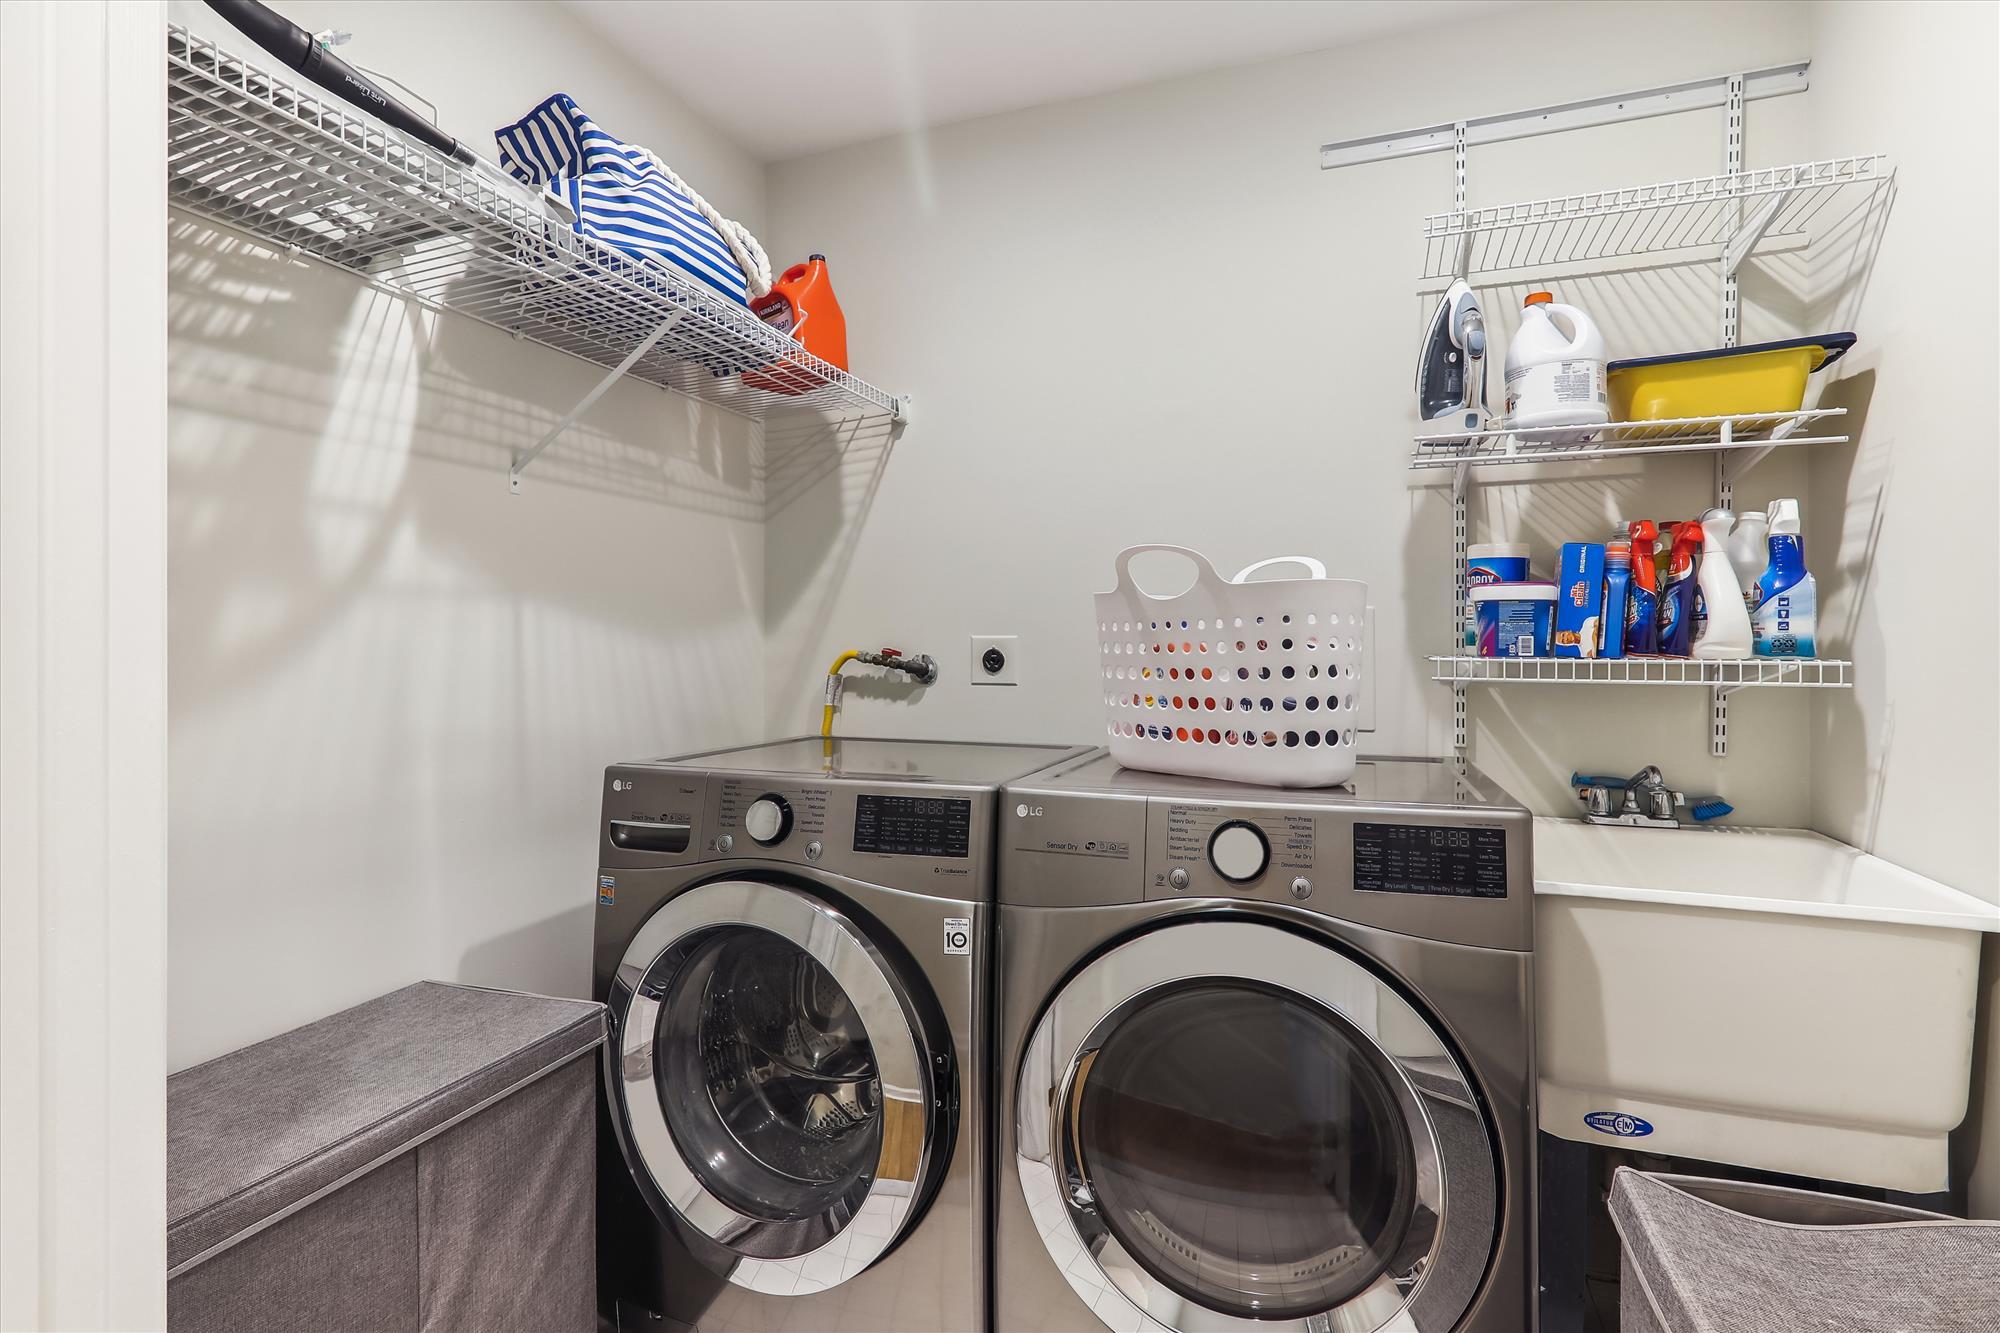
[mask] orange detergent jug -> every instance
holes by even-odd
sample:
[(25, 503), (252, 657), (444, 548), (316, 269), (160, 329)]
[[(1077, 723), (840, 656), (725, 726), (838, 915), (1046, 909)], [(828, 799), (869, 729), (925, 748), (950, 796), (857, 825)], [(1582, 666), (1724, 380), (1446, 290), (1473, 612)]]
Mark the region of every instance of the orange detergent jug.
[[(771, 292), (750, 302), (752, 311), (768, 325), (793, 337), (808, 353), (842, 370), (848, 369), (845, 319), (831, 286), (824, 254), (814, 253), (806, 263), (790, 266), (774, 283)], [(744, 385), (754, 388), (793, 395), (808, 393), (826, 383), (824, 376), (798, 363), (783, 363), (743, 374)]]

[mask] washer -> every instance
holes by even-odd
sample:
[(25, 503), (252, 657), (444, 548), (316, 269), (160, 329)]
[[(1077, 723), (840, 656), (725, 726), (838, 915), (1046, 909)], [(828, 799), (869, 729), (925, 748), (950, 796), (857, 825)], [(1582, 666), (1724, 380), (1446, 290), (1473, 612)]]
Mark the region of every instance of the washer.
[(1521, 1333), (1534, 1327), (1534, 1092), (1531, 817), (1478, 772), (1425, 760), (1363, 760), (1350, 790), (1286, 791), (1132, 772), (1100, 755), (1009, 785), (1001, 838), (999, 1048), (1001, 1063), (994, 1272), (995, 1326), (1005, 1332), (1354, 1333)]
[(651, 1316), (733, 1330), (860, 1328), (930, 1333), (984, 1329), (990, 960), (996, 794), (1003, 781), (1084, 752), (1067, 748), (810, 737), (606, 770), (595, 917), (594, 994), (609, 1005), (598, 1212), (601, 1308), (624, 1327), (661, 1327)]

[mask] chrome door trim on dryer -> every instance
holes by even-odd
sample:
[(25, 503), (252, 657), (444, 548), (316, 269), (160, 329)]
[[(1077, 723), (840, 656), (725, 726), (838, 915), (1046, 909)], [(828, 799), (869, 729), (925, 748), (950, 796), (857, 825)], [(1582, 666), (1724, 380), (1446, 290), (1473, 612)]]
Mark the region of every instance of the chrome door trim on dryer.
[[(1111, 1324), (1188, 1333), (1368, 1333), (1387, 1327), (1442, 1333), (1454, 1327), (1478, 1285), (1426, 1300), (1427, 1279), (1440, 1252), (1489, 1254), (1496, 1220), (1490, 1209), (1498, 1187), (1490, 1142), (1477, 1151), (1440, 1137), (1425, 1106), (1427, 1096), (1477, 1108), (1477, 1094), (1431, 1022), (1374, 972), (1329, 945), (1268, 923), (1202, 919), (1166, 924), (1121, 943), (1087, 964), (1057, 991), (1025, 1047), (1016, 1098), (1017, 1173), (1044, 1247), (1077, 1295), (1102, 1316), (1106, 1299), (1118, 1303), (1122, 1317)], [(1104, 1214), (1082, 1153), (1079, 1090), (1108, 1037), (1137, 1011), (1195, 982), (1245, 982), (1325, 1012), (1358, 1036), (1401, 1113), (1413, 1162), (1408, 1224), (1379, 1271), (1328, 1308), (1282, 1317), (1247, 1317), (1207, 1305), (1195, 1291), (1175, 1288), (1129, 1252)], [(1182, 1240), (1178, 1258), (1195, 1258)]]
[[(933, 1057), (891, 967), (846, 915), (804, 893), (766, 881), (722, 880), (695, 887), (664, 903), (635, 933), (616, 970), (610, 997), (616, 1043), (607, 1047), (608, 1080), (618, 1103), (628, 1166), (644, 1174), (680, 1220), (739, 1257), (727, 1276), (732, 1283), (758, 1290), (795, 1289), (772, 1269), (798, 1279), (804, 1261), (839, 1237), (847, 1237), (838, 1276), (811, 1288), (835, 1285), (863, 1271), (902, 1236), (940, 1155), (931, 1109), (940, 1103), (930, 1072)], [(845, 1196), (811, 1217), (776, 1219), (754, 1215), (717, 1196), (692, 1168), (664, 1109), (655, 1078), (655, 1056), (668, 990), (693, 949), (718, 931), (765, 931), (789, 943), (822, 968), (844, 992), (866, 1031), (880, 1085), (882, 1134), (860, 1198)], [(866, 1230), (851, 1225), (864, 1217), (880, 1219)], [(909, 1152), (912, 1133), (918, 1136), (919, 1152)]]

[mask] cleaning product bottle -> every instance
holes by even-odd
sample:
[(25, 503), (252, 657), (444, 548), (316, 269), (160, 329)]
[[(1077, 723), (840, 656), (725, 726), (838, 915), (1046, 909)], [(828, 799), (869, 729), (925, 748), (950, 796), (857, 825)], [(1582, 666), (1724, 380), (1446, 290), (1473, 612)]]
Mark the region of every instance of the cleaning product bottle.
[(1605, 593), (1602, 623), (1604, 627), (1602, 656), (1608, 659), (1624, 658), (1628, 596), (1631, 581), (1631, 543), (1629, 538), (1615, 537), (1605, 544)]
[(1781, 498), (1771, 506), (1768, 538), (1769, 564), (1758, 581), (1758, 606), (1752, 618), (1753, 645), (1756, 656), (1777, 657), (1816, 657), (1816, 582), (1805, 567), (1798, 500)]
[(1749, 613), (1742, 599), (1741, 584), (1728, 551), (1736, 515), (1728, 508), (1712, 508), (1703, 515), (1700, 525), (1703, 542), (1696, 578), (1706, 614), (1693, 641), (1693, 656), (1706, 659), (1742, 659), (1751, 655), (1751, 629)]
[(1631, 581), (1627, 608), (1625, 652), (1633, 656), (1652, 656), (1658, 653), (1659, 584), (1654, 554), (1658, 536), (1657, 526), (1650, 520), (1638, 520), (1629, 525), (1631, 561)]
[(1740, 591), (1747, 611), (1754, 612), (1757, 604), (1758, 583), (1767, 563), (1768, 514), (1762, 510), (1738, 515), (1729, 537), (1727, 552), (1740, 586)]
[(1666, 583), (1660, 591), (1660, 655), (1672, 657), (1688, 657), (1691, 652), (1696, 611), (1697, 565), (1703, 547), (1703, 532), (1700, 523), (1688, 521), (1670, 525), (1672, 536)]
[[(1520, 327), (1508, 345), (1505, 358), (1506, 402), (1515, 432), (1523, 439), (1567, 443), (1582, 442), (1609, 420), (1605, 367), (1606, 345), (1603, 336), (1586, 314), (1573, 306), (1555, 303), (1550, 292), (1534, 292), (1525, 297)], [(1556, 320), (1567, 322), (1571, 332), (1565, 333)]]
[[(751, 310), (769, 326), (790, 336), (810, 354), (842, 370), (848, 369), (845, 318), (832, 289), (824, 254), (813, 253), (807, 263), (790, 266), (777, 278), (768, 294), (751, 302)], [(798, 395), (823, 386), (827, 379), (804, 365), (788, 363), (743, 374), (743, 384), (766, 391)]]

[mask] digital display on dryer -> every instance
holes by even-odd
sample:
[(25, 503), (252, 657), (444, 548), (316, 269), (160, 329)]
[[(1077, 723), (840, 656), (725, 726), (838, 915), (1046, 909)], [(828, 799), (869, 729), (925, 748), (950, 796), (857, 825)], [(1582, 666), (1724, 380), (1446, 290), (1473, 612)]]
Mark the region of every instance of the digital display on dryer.
[(864, 794), (857, 797), (853, 850), (859, 853), (895, 854), (958, 859), (969, 857), (971, 801), (955, 799)]
[(1504, 829), (1445, 825), (1410, 825), (1358, 823), (1354, 826), (1353, 885), (1357, 891), (1479, 898), (1507, 897), (1506, 836)]

